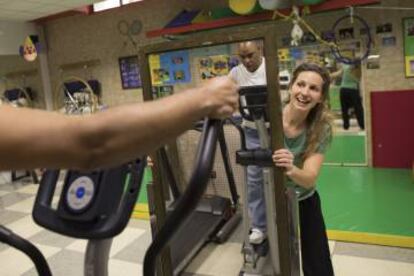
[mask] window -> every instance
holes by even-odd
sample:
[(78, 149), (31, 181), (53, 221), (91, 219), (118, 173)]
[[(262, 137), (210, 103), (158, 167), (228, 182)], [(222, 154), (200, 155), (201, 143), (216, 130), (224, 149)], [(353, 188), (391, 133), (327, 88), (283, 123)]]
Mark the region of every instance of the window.
[(99, 2), (95, 4), (93, 4), (93, 8), (94, 12), (97, 12), (121, 6), (120, 0), (107, 0), (105, 1)]
[(132, 3), (143, 1), (141, 0), (104, 0), (106, 1), (102, 1), (95, 4), (93, 4), (93, 11), (96, 12), (103, 11), (108, 9), (115, 8)]
[(143, 1), (144, 0), (122, 0), (121, 3), (122, 1), (122, 5), (130, 4), (131, 3)]

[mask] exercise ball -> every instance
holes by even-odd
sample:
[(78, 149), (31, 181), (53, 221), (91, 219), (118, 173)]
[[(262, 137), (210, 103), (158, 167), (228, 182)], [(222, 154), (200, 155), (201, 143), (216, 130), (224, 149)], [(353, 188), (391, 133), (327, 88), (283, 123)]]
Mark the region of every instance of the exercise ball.
[(229, 6), (232, 11), (237, 14), (244, 15), (250, 14), (261, 10), (261, 8), (257, 0), (229, 0)]
[(259, 0), (259, 3), (262, 8), (266, 10), (270, 10), (281, 9), (290, 8), (292, 5), (292, 1), (290, 0)]

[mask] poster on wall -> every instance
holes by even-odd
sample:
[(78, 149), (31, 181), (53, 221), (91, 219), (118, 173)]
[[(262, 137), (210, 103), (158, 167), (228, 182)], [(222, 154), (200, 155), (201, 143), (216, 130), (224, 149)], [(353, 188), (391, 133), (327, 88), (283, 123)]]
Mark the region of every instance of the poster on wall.
[(149, 64), (151, 77), (151, 81), (152, 85), (162, 85), (164, 82), (169, 81), (169, 72), (162, 68), (161, 67), (160, 55), (154, 54), (149, 56)]
[(410, 18), (404, 18), (403, 21), (403, 28), (404, 46), (405, 68), (405, 73), (406, 77), (414, 77), (414, 17)]
[(167, 96), (172, 95), (174, 91), (174, 87), (171, 85), (164, 85), (162, 86), (152, 86), (152, 91), (154, 99), (155, 98), (161, 98)]
[[(209, 79), (218, 76), (223, 76), (228, 74), (229, 72), (230, 57), (227, 55), (215, 55), (217, 56), (202, 57), (198, 58), (198, 62), (197, 62), (199, 78), (203, 80)], [(234, 60), (233, 59), (232, 62), (232, 66), (234, 62)]]
[(176, 51), (159, 55), (155, 54), (149, 56), (149, 61), (151, 76), (152, 85), (173, 85), (177, 83), (191, 82), (191, 76), (190, 69), (189, 56), (188, 51)]
[(161, 54), (160, 59), (161, 68), (162, 68), (169, 72), (169, 80), (162, 82), (165, 84), (171, 84), (180, 83), (191, 82), (190, 64), (189, 59), (189, 55), (188, 51), (177, 51), (168, 53)]
[(137, 56), (129, 56), (125, 57), (120, 57), (119, 60), (120, 73), (121, 77), (122, 89), (134, 89), (142, 87), (142, 83), (141, 81), (138, 60)]

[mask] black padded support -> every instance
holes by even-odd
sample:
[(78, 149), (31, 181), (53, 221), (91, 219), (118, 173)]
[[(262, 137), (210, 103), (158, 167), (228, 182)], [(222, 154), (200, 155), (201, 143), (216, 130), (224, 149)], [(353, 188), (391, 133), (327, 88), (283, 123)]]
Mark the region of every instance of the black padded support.
[[(139, 192), (146, 162), (146, 158), (144, 157), (140, 160), (136, 161), (109, 170), (97, 172), (98, 177), (92, 179), (102, 182), (97, 184), (96, 194), (89, 208), (81, 213), (75, 214), (65, 207), (65, 195), (60, 199), (58, 210), (53, 209), (51, 205), (52, 199), (59, 175), (59, 170), (50, 170), (45, 172), (42, 179), (36, 198), (32, 215), (36, 223), (43, 227), (61, 234), (76, 238), (91, 239), (103, 239), (112, 237), (118, 234), (126, 227), (136, 202)], [(128, 185), (124, 186), (128, 172), (130, 176)], [(88, 175), (88, 173), (72, 172), (76, 175)], [(69, 175), (67, 180), (71, 180)]]

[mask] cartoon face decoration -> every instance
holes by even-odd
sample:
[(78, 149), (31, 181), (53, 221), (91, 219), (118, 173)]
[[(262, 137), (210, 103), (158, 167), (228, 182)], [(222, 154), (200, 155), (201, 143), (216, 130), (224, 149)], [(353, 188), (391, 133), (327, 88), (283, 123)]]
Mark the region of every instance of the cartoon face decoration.
[(35, 40), (37, 40), (35, 36), (29, 36), (27, 37), (26, 37), (23, 45), (21, 46), (20, 47), (20, 53), (26, 61), (32, 62), (33, 61), (37, 58), (38, 50), (38, 46)]

